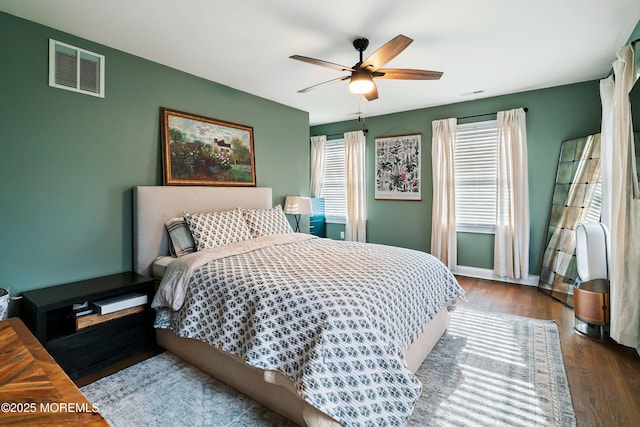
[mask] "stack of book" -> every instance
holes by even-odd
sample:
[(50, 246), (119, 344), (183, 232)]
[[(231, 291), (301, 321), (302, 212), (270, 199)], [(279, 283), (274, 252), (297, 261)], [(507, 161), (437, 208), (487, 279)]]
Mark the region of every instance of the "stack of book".
[(74, 304), (72, 310), (72, 316), (76, 318), (81, 317), (92, 314), (95, 314), (95, 311), (89, 306), (89, 302), (87, 301), (81, 304)]
[(147, 295), (139, 293), (128, 293), (102, 299), (90, 301), (80, 304), (74, 304), (72, 314), (75, 319), (77, 330), (101, 323), (144, 311), (147, 300)]

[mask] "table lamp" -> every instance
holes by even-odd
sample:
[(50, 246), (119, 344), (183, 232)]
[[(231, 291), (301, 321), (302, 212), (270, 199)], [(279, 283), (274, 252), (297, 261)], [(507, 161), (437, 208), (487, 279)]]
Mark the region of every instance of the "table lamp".
[(296, 227), (295, 232), (300, 232), (299, 223), (301, 215), (312, 215), (312, 209), (311, 200), (309, 197), (297, 196), (287, 196), (285, 202), (284, 213), (294, 215), (296, 223)]

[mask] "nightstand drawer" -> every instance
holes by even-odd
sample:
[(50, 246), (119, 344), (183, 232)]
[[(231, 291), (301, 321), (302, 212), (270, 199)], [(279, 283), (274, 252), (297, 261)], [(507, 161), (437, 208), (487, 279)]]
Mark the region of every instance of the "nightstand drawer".
[(117, 361), (150, 348), (153, 344), (154, 339), (150, 316), (146, 313), (139, 313), (87, 328), (77, 333), (65, 336), (48, 341), (46, 347), (51, 355), (71, 378), (77, 378), (93, 371), (109, 365)]

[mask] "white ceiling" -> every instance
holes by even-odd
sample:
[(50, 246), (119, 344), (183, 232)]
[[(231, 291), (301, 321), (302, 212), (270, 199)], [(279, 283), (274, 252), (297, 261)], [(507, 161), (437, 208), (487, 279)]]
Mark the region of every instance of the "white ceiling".
[[(311, 125), (440, 105), (602, 78), (608, 74), (616, 52), (627, 40), (640, 18), (640, 1), (636, 0), (367, 0), (325, 0), (312, 2), (292, 0), (0, 0), (0, 10), (39, 23), (268, 99), (309, 112)], [(386, 66), (444, 71), (440, 81), (412, 81), (378, 80), (379, 99), (371, 102), (349, 92), (346, 81), (301, 95), (298, 90), (343, 75), (337, 71), (289, 59), (289, 55), (298, 54), (350, 66), (357, 62), (358, 54), (351, 44), (354, 38), (365, 37), (371, 41), (365, 57), (399, 33), (413, 38), (414, 42)]]

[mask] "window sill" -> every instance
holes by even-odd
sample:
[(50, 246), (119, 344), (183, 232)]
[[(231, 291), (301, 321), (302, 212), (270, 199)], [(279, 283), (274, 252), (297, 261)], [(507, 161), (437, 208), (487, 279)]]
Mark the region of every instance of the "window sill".
[(490, 226), (468, 225), (456, 225), (456, 233), (467, 233), (488, 234), (495, 234), (495, 226)]

